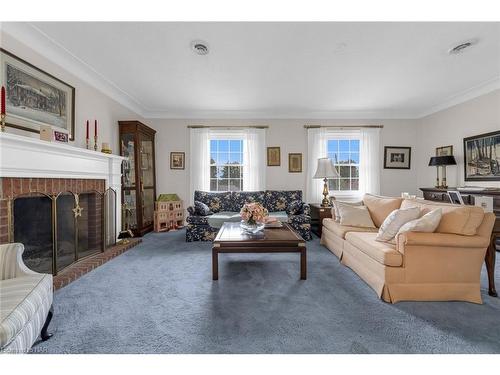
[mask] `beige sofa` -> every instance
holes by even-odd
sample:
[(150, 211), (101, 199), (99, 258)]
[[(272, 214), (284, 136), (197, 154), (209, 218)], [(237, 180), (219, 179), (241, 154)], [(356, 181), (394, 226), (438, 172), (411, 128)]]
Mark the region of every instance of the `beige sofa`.
[[(335, 221), (335, 217), (323, 220), (321, 244), (325, 246), (340, 259), (341, 263), (352, 269), (386, 302), (411, 301), (444, 301), (455, 300), (482, 303), (480, 291), (480, 273), (495, 220), (494, 213), (484, 213), (483, 209), (475, 206), (464, 206), (433, 202), (420, 199), (415, 200), (375, 196), (366, 194), (363, 200), (377, 228), (370, 229), (344, 226)], [(443, 215), (437, 230), (433, 233), (409, 232), (398, 235), (393, 243), (381, 242), (375, 240), (378, 229), (386, 217), (396, 208), (408, 208), (419, 206), (425, 214), (435, 208), (442, 208)]]

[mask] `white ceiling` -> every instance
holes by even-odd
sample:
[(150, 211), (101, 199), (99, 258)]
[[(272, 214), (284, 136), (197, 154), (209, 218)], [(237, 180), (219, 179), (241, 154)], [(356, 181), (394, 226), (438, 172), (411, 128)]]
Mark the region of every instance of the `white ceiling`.
[[(49, 38), (54, 46), (71, 54), (75, 60), (112, 88), (116, 96), (125, 96), (146, 117), (181, 118), (217, 118), (226, 117), (265, 118), (418, 117), (500, 87), (500, 23), (145, 23), (141, 22), (73, 23), (31, 23), (35, 31)], [(471, 38), (477, 38), (480, 43), (456, 56), (447, 55), (448, 48)], [(211, 52), (205, 56), (196, 55), (190, 48), (191, 40), (206, 40)]]

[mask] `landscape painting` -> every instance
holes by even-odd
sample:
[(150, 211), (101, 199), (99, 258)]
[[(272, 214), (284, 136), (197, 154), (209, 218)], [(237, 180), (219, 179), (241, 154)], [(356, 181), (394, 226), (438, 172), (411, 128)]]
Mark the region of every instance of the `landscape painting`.
[(38, 132), (41, 125), (48, 125), (63, 130), (69, 134), (70, 140), (74, 140), (74, 88), (43, 71), (20, 59), (4, 50), (1, 50), (2, 58), (2, 84), (6, 89), (6, 122), (10, 126), (27, 130)]
[(500, 131), (494, 132), (466, 138), (464, 140), (464, 149), (465, 161), (464, 165), (465, 169), (465, 181), (500, 181)]

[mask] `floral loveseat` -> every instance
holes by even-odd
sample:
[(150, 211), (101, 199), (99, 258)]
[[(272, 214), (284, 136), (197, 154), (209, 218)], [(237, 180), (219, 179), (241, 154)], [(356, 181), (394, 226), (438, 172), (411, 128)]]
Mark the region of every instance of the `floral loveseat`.
[(286, 220), (294, 230), (306, 240), (311, 240), (311, 222), (309, 205), (302, 201), (302, 193), (300, 190), (294, 191), (278, 191), (268, 190), (266, 191), (244, 192), (213, 192), (195, 191), (194, 197), (194, 201), (206, 204), (211, 211), (211, 215), (200, 215), (193, 206), (188, 208), (189, 214), (187, 218), (186, 239), (187, 242), (196, 241), (212, 241), (215, 237), (219, 229), (211, 226), (209, 223), (209, 219), (212, 214), (224, 212), (233, 213), (237, 214), (245, 203), (254, 202), (259, 202), (268, 210), (271, 216), (284, 217), (286, 214)]

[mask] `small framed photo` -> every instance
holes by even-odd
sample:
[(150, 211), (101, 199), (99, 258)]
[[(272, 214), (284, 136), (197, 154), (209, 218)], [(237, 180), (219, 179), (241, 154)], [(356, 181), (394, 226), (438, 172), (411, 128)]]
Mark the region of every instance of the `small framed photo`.
[(267, 147), (267, 166), (279, 166), (281, 165), (280, 156), (280, 147)]
[(453, 154), (453, 145), (450, 145), (448, 146), (437, 147), (436, 149), (436, 156), (452, 156)]
[(288, 155), (289, 173), (301, 173), (302, 171), (302, 153), (289, 153)]
[(384, 169), (411, 169), (411, 147), (386, 146), (384, 148)]
[(185, 153), (183, 152), (171, 152), (170, 155), (170, 169), (184, 170), (185, 168)]
[(461, 195), (459, 191), (447, 191), (447, 194), (449, 198), (451, 203), (460, 205), (464, 205), (464, 202)]

